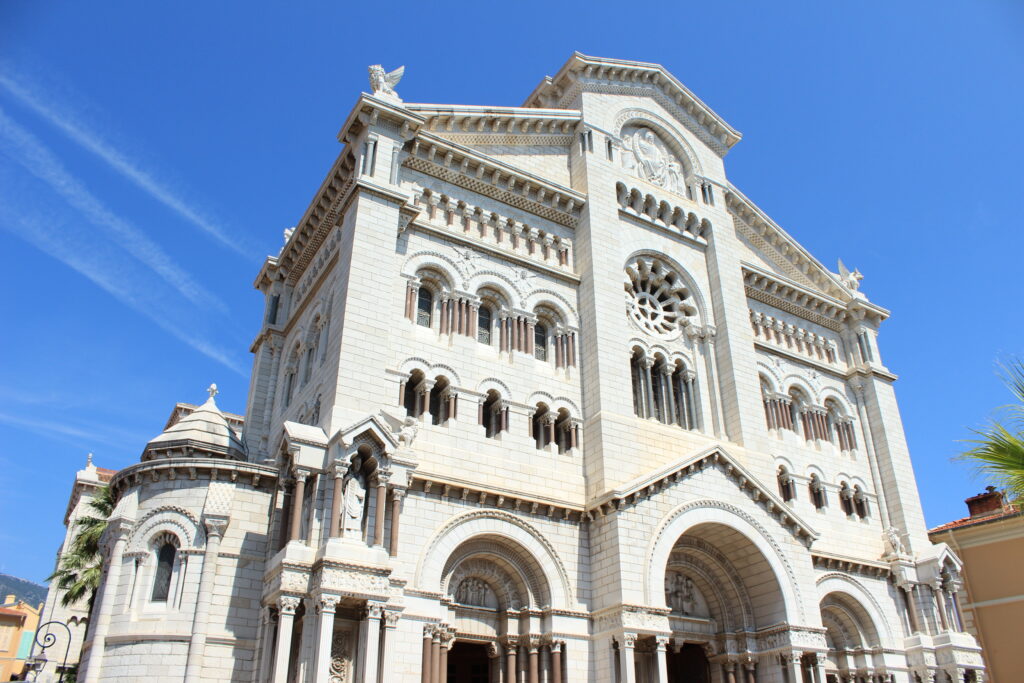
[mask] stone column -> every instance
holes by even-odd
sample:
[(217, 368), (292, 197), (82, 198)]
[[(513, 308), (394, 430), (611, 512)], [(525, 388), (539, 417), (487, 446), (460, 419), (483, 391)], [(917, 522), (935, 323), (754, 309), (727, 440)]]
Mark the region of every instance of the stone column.
[(437, 625), (432, 633), (431, 656), (431, 677), (432, 683), (443, 683), (441, 671), (441, 638), (443, 631), (443, 627)]
[(500, 652), (496, 643), (492, 642), (488, 644), (488, 683), (501, 683), (501, 659)]
[(937, 604), (942, 631), (949, 630), (950, 626), (945, 596), (942, 590), (941, 582), (930, 585), (933, 596)]
[(421, 666), (421, 683), (433, 683), (432, 650), (434, 625), (425, 625), (423, 629)]
[(779, 655), (781, 662), (785, 679), (785, 683), (803, 683), (801, 665), (802, 652), (798, 651), (791, 651), (791, 652)]
[(723, 667), (725, 674), (725, 679), (726, 683), (737, 683), (736, 672), (736, 668), (737, 664), (734, 660), (730, 659), (723, 663)]
[(668, 683), (667, 656), (667, 650), (669, 638), (665, 636), (658, 636), (655, 638), (656, 646), (656, 652), (657, 678), (658, 683)]
[(295, 613), (300, 603), (300, 598), (293, 596), (282, 596), (278, 599), (279, 613), (279, 622), (275, 652), (273, 683), (287, 683), (290, 660), (292, 633)]
[(103, 658), (104, 660), (106, 634), (108, 633), (113, 606), (119, 588), (122, 560), (128, 534), (130, 521), (123, 519), (115, 519), (109, 522), (108, 532), (114, 540), (106, 574), (101, 591), (98, 608), (96, 610), (96, 626), (92, 635), (92, 642), (86, 667), (84, 679), (85, 683), (98, 683), (101, 679)]
[(454, 642), (454, 635), (446, 629), (441, 633), (440, 648), (440, 660), (439, 662), (440, 676), (437, 683), (444, 683), (447, 681), (448, 659), (449, 652)]
[(563, 683), (563, 677), (562, 673), (563, 665), (562, 661), (563, 657), (564, 642), (560, 641), (554, 641), (551, 646), (551, 659), (552, 675), (551, 679), (552, 683)]
[(646, 356), (640, 360), (643, 370), (644, 400), (646, 412), (645, 417), (650, 418), (655, 417), (653, 400), (653, 389), (652, 374), (651, 370), (655, 360)]
[(674, 368), (666, 363), (660, 368), (663, 375), (662, 385), (665, 396), (666, 415), (665, 424), (677, 424), (679, 421), (676, 415), (675, 381), (673, 380)]
[(826, 683), (825, 670), (824, 671), (825, 661), (825, 653), (811, 653), (812, 660), (814, 683)]
[(912, 589), (912, 584), (909, 584), (900, 586), (905, 601), (907, 612), (909, 623), (910, 621), (911, 634), (920, 632), (920, 628), (917, 616), (913, 590)]
[[(636, 680), (634, 658), (634, 650), (636, 638), (636, 633), (623, 633), (620, 642), (620, 683), (637, 683)], [(731, 681), (728, 683), (735, 683)]]
[(506, 672), (505, 683), (518, 683), (516, 654), (518, 642), (516, 637), (506, 637), (505, 641), (506, 653)]
[(258, 642), (260, 643), (260, 656), (257, 665), (256, 683), (266, 683), (270, 674), (271, 658), (274, 648), (274, 644), (272, 639), (273, 629), (277, 621), (276, 613), (272, 612), (271, 608), (265, 606), (261, 608), (262, 619), (261, 624), (262, 631)]
[(756, 683), (756, 660), (749, 658), (743, 662), (743, 666), (745, 674), (745, 683)]
[(363, 650), (364, 664), (361, 668), (363, 674), (361, 683), (377, 683), (377, 675), (379, 663), (379, 646), (380, 624), (383, 608), (381, 604), (369, 602), (364, 613), (364, 618), (360, 625), (360, 629), (363, 642)]
[(539, 683), (540, 679), (539, 674), (540, 670), (539, 663), (539, 658), (540, 642), (538, 638), (530, 637), (528, 647), (528, 662), (529, 666), (528, 673), (528, 683)]
[(294, 541), (299, 540), (299, 535), (301, 527), (302, 515), (305, 487), (305, 483), (308, 473), (302, 470), (296, 469), (295, 474), (295, 485), (293, 493), (292, 507), (289, 536), (289, 541)]
[(212, 602), (220, 545), (229, 521), (228, 517), (216, 516), (207, 516), (204, 520), (207, 538), (196, 602), (196, 607), (193, 619), (192, 634), (190, 638), (186, 662), (185, 683), (195, 683), (200, 680), (208, 627), (210, 606)]
[(374, 546), (383, 546), (385, 520), (387, 489), (387, 485), (390, 475), (388, 472), (378, 470), (376, 476), (375, 511)]
[(340, 536), (340, 516), (343, 499), (343, 491), (344, 475), (348, 464), (340, 458), (335, 460), (334, 471), (334, 475), (333, 494), (331, 508), (331, 516), (329, 528), (329, 538), (336, 538)]
[(724, 437), (724, 417), (719, 397), (724, 395), (719, 384), (715, 368), (716, 361), (714, 338), (716, 334), (716, 329), (708, 324), (703, 332), (702, 338), (707, 377), (707, 391), (710, 403), (713, 422), (713, 433), (720, 439)]
[(402, 503), (405, 493), (405, 489), (400, 487), (392, 487), (392, 507), (389, 556), (394, 557), (398, 556), (399, 540), (400, 518)]
[(380, 680), (385, 682), (393, 680), (395, 649), (396, 651), (397, 626), (401, 613), (393, 610), (385, 610), (383, 613), (383, 621), (382, 623), (384, 631), (383, 649), (380, 668), (381, 669)]
[(318, 636), (316, 647), (314, 674), (314, 683), (329, 683), (332, 658), (332, 648), (336, 608), (340, 598), (334, 595), (321, 595), (319, 599), (318, 630)]

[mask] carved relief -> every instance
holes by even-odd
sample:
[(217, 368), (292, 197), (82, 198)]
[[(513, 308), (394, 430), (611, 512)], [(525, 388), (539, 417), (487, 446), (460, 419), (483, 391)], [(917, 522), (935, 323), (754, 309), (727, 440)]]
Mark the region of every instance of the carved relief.
[(621, 157), (623, 166), (639, 178), (679, 194), (686, 195), (686, 189), (683, 168), (678, 158), (672, 154), (654, 131), (645, 126), (629, 126), (624, 128), (622, 136), (623, 148)]
[(352, 678), (352, 672), (351, 633), (346, 630), (335, 630), (331, 646), (330, 683), (350, 683)]

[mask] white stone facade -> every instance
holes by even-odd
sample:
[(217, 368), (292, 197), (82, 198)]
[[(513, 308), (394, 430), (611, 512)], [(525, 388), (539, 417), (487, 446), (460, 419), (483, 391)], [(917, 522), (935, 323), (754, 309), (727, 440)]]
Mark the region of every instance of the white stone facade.
[[(86, 643), (84, 681), (432, 682), (687, 682), (970, 681), (984, 678), (978, 648), (961, 627), (953, 594), (960, 561), (946, 548), (929, 544), (889, 371), (882, 362), (876, 335), (888, 313), (858, 292), (859, 273), (828, 271), (726, 179), (723, 158), (740, 135), (660, 66), (575, 55), (519, 107), (407, 105), (393, 91), (401, 73), (374, 72), (377, 95), (362, 95), (339, 133), (342, 152), (278, 256), (267, 260), (255, 283), (267, 298), (267, 312), (252, 348), (255, 358), (241, 444), (223, 431), (204, 439), (196, 414), (217, 410), (212, 400), (148, 446), (142, 462), (115, 475), (118, 510), (109, 537), (109, 566)], [(160, 546), (177, 542), (169, 599), (153, 605)]]

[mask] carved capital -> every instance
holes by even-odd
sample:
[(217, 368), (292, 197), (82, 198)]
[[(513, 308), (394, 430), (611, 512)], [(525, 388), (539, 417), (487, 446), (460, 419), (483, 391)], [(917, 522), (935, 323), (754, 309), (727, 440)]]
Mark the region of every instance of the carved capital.
[(223, 538), (229, 523), (230, 517), (217, 515), (218, 516), (205, 516), (203, 520), (208, 538)]
[(634, 648), (636, 643), (637, 637), (637, 633), (628, 632), (622, 633), (622, 638), (623, 646), (630, 649)]
[(656, 644), (656, 647), (659, 652), (667, 650), (669, 643), (669, 637), (665, 636), (656, 636), (655, 640)]
[(335, 611), (340, 600), (340, 596), (327, 594), (324, 594), (319, 597), (319, 605), (321, 612), (333, 612)]
[(383, 616), (384, 620), (384, 627), (390, 629), (395, 629), (401, 616), (401, 612), (393, 610), (384, 610)]
[(293, 471), (293, 475), (296, 482), (305, 482), (308, 477), (309, 473), (306, 469), (296, 467)]
[(382, 615), (384, 608), (382, 604), (374, 602), (368, 602), (363, 611), (363, 618), (368, 619), (379, 619)]
[(301, 598), (294, 596), (283, 595), (278, 598), (278, 607), (281, 614), (286, 615), (294, 615), (301, 602)]

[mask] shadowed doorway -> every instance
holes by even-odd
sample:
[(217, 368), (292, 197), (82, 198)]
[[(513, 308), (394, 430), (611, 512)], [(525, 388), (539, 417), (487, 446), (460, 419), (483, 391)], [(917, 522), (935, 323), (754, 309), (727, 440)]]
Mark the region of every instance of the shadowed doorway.
[(677, 652), (668, 655), (668, 683), (710, 683), (709, 664), (703, 647), (688, 642)]
[(480, 643), (456, 641), (448, 655), (446, 683), (488, 683), (490, 662), (488, 656), (487, 645)]

